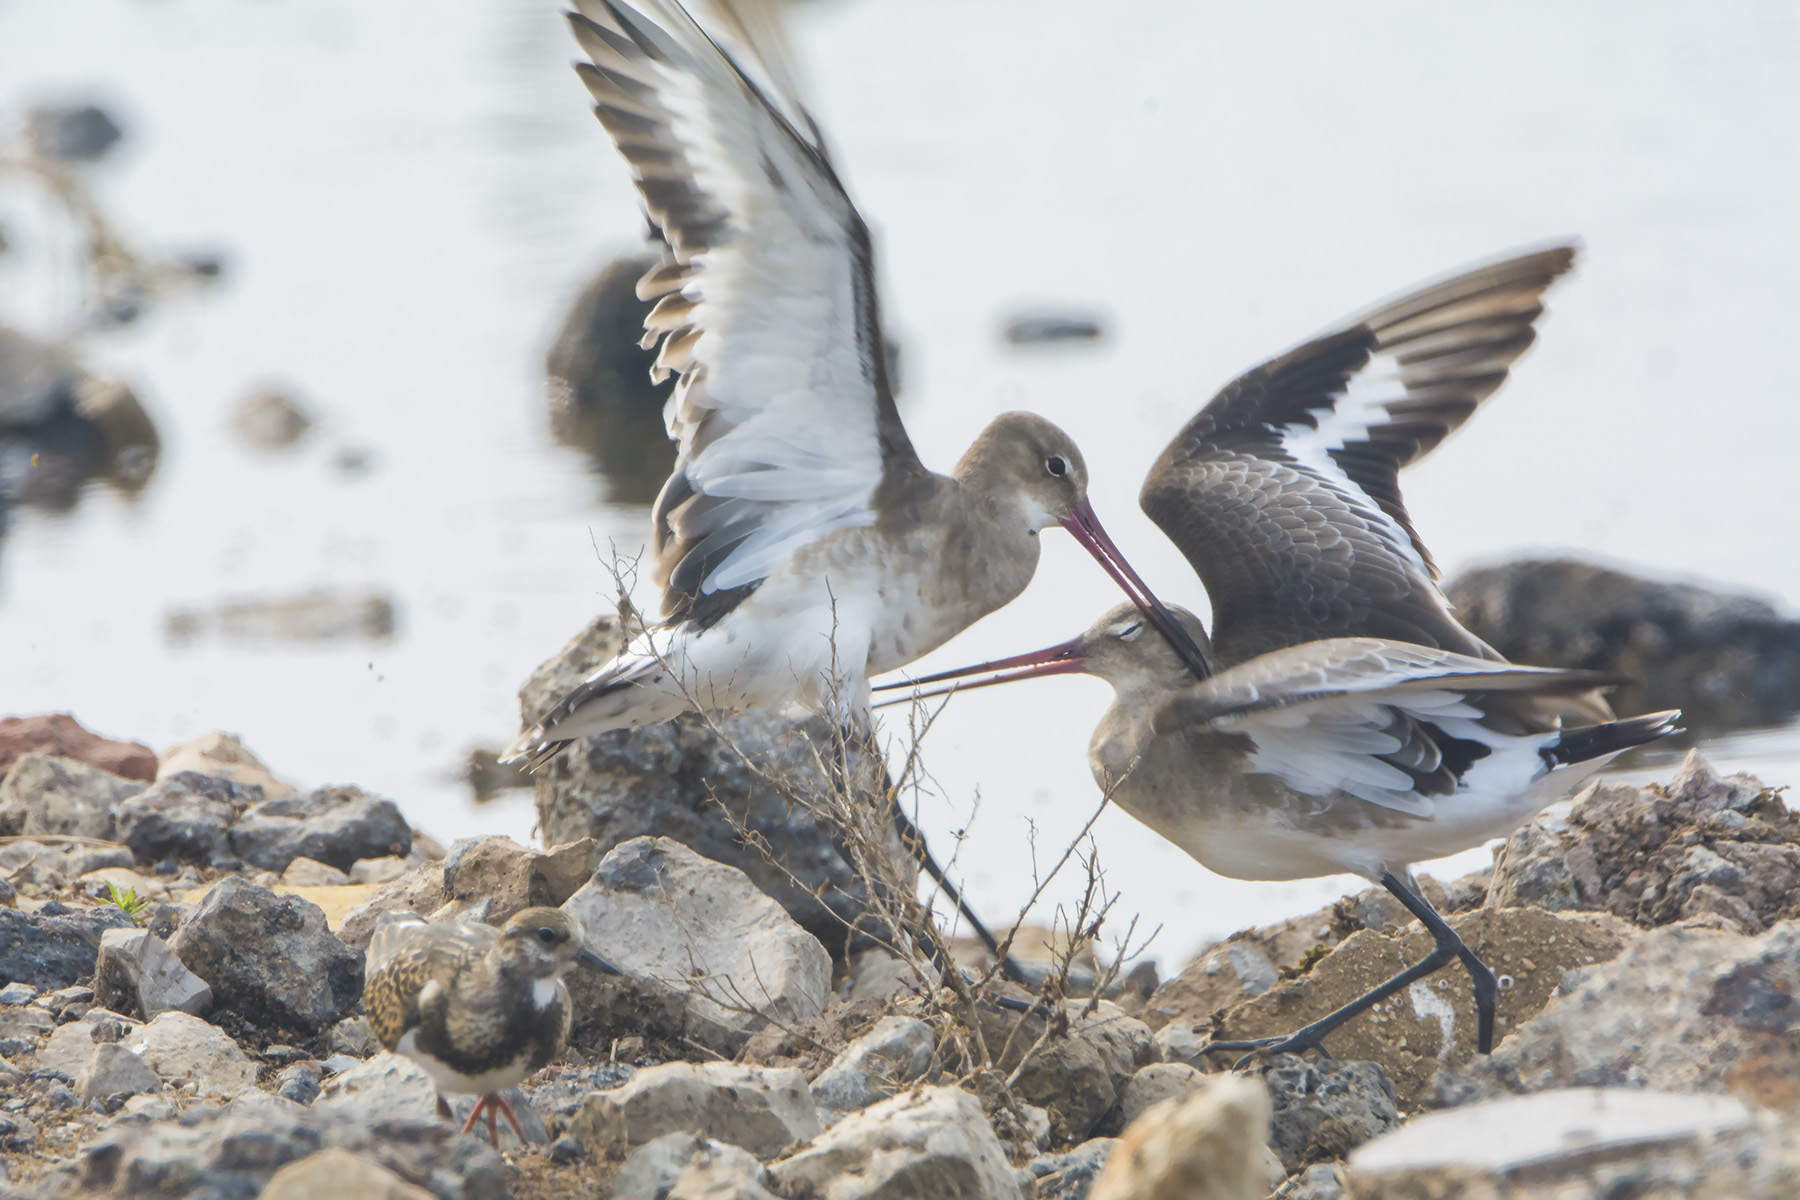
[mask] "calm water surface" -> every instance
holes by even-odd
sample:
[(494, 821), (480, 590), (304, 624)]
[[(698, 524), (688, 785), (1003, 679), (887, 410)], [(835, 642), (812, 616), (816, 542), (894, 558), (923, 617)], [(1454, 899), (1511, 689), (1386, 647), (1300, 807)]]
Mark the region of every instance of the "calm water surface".
[[(1134, 505), (1141, 475), (1180, 423), (1232, 374), (1391, 292), (1512, 246), (1578, 233), (1589, 249), (1581, 274), (1555, 293), (1542, 342), (1495, 403), (1405, 482), (1422, 531), (1448, 570), (1523, 552), (1559, 549), (1800, 602), (1800, 525), (1791, 496), (1800, 407), (1788, 358), (1800, 265), (1800, 180), (1790, 130), (1800, 95), (1800, 21), (1785, 1), (1698, 9), (1671, 2), (1484, 6), (1144, 4), (1097, 25), (1092, 6), (1042, 0), (864, 1), (809, 8), (798, 35), (844, 173), (878, 230), (890, 327), (905, 346), (905, 416), (925, 461), (946, 468), (993, 413), (1030, 406), (1071, 430), (1091, 460), (1096, 505), (1127, 552), (1168, 598), (1204, 609), (1198, 581)], [(0, 0), (0, 121), (42, 98), (100, 96), (130, 127), (125, 146), (95, 173), (98, 195), (134, 240), (152, 249), (220, 248), (231, 264), (223, 285), (87, 345), (93, 364), (132, 382), (160, 422), (165, 451), (152, 485), (132, 503), (99, 488), (68, 516), (19, 512), (0, 549), (0, 711), (72, 710), (93, 727), (163, 745), (223, 726), (300, 784), (350, 780), (391, 795), (438, 837), (531, 829), (527, 794), (476, 809), (454, 773), (464, 751), (512, 735), (517, 682), (612, 594), (595, 546), (640, 547), (646, 522), (546, 433), (540, 363), (562, 308), (589, 274), (638, 237), (636, 201), (568, 66), (573, 53), (551, 2)], [(926, 748), (938, 789), (920, 816), (942, 849), (966, 829), (961, 866), (977, 904), (1001, 915), (1029, 889), (1033, 825), (1046, 858), (1093, 810), (1084, 744), (1106, 697), (1098, 682), (1074, 679), (962, 698)], [(1202, 938), (1323, 903), (1344, 880), (1261, 886), (1216, 879), (1118, 813), (1095, 829), (1108, 877), (1177, 959)], [(161, 626), (168, 609), (327, 584), (385, 589), (400, 606), (401, 632), (388, 645), (320, 650), (168, 645)], [(923, 664), (928, 670), (1067, 638), (1117, 597), (1083, 554), (1057, 536), (1028, 595)], [(232, 403), (264, 381), (290, 385), (326, 416), (316, 438), (275, 461), (242, 449), (224, 429)], [(1002, 317), (1038, 303), (1101, 311), (1111, 332), (1100, 344), (1025, 352), (1001, 344)], [(23, 249), (0, 261), (0, 321), (44, 331), (67, 296)], [(1800, 776), (1800, 734), (1791, 728), (1718, 738), (1707, 752), (1779, 783)], [(374, 469), (348, 477), (331, 466), (340, 448), (368, 450)], [(1631, 765), (1636, 776), (1667, 775), (1667, 755)]]

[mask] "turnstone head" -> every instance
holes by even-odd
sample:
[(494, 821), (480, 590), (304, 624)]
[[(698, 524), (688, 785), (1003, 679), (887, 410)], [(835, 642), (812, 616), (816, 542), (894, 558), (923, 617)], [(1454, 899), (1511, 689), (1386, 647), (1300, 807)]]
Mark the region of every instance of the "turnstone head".
[(491, 1140), (497, 1146), (496, 1113), (503, 1114), (523, 1140), (516, 1116), (497, 1092), (515, 1085), (560, 1056), (566, 1045), (570, 1024), (570, 1001), (562, 976), (573, 967), (619, 973), (583, 945), (580, 926), (560, 909), (541, 907), (523, 910), (499, 928), (472, 922), (430, 924), (411, 914), (389, 914), (380, 922), (369, 945), (364, 1006), (371, 1027), (384, 1046), (420, 1064), (439, 1089), (439, 1114), (450, 1115), (441, 1092), (481, 1095), (463, 1128), (466, 1133), (485, 1110)]

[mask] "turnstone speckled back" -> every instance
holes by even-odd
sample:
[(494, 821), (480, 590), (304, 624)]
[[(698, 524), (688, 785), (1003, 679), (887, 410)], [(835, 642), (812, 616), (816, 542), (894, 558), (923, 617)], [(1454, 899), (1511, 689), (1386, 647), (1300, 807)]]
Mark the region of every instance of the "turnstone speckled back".
[(620, 973), (583, 945), (579, 924), (557, 908), (537, 907), (519, 912), (501, 928), (470, 922), (430, 924), (411, 914), (388, 914), (377, 927), (368, 950), (364, 1007), (373, 1031), (384, 1046), (420, 1064), (439, 1088), (439, 1114), (450, 1116), (441, 1092), (468, 1093), (481, 1096), (462, 1129), (467, 1133), (485, 1110), (491, 1142), (498, 1146), (496, 1113), (502, 1113), (523, 1141), (518, 1119), (498, 1092), (519, 1083), (560, 1056), (568, 1041), (571, 1007), (563, 976), (573, 967)]

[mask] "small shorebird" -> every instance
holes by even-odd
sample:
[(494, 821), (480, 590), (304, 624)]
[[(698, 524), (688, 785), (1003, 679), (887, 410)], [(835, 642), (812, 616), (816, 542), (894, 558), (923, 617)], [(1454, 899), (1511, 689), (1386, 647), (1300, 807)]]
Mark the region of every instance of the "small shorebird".
[(771, 86), (759, 88), (675, 0), (578, 0), (569, 22), (590, 61), (576, 64), (600, 119), (628, 164), (668, 254), (639, 284), (639, 296), (657, 301), (646, 322), (645, 346), (661, 343), (655, 371), (680, 375), (666, 413), (679, 458), (653, 509), (654, 580), (663, 588), (661, 618), (511, 744), (503, 760), (542, 763), (575, 738), (666, 720), (687, 711), (776, 707), (797, 701), (861, 728), (869, 712), (868, 676), (905, 666), (1019, 595), (1035, 573), (1042, 529), (1065, 527), (1198, 668), (1198, 653), (1121, 556), (1087, 503), (1088, 467), (1069, 436), (1041, 416), (1009, 412), (988, 425), (949, 475), (933, 473), (919, 461), (895, 406), (886, 374), (869, 233), (834, 172), (817, 125), (800, 104), (771, 10), (747, 2), (715, 6)]
[[(1423, 922), (1437, 943), (1427, 959), (1290, 1037), (1213, 1044), (1210, 1049), (1292, 1051), (1313, 1047), (1346, 1020), (1457, 959), (1470, 971), (1477, 1007), (1479, 1049), (1491, 1050), (1497, 979), (1410, 883), (1410, 865), (1506, 835), (1620, 752), (1674, 731), (1675, 711), (1616, 721), (1594, 690), (1618, 681), (1602, 674), (1511, 665), (1455, 621), (1398, 492), (1397, 471), (1435, 446), (1501, 384), (1512, 362), (1531, 342), (1544, 288), (1573, 261), (1565, 247), (1478, 268), (1396, 300), (1238, 378), (1192, 419), (1151, 470), (1140, 501), (1200, 573), (1214, 606), (1212, 641), (1196, 616), (1172, 609), (1213, 669), (1200, 683), (1127, 606), (1111, 611), (1079, 638), (1045, 650), (884, 687), (916, 686), (989, 675), (914, 696), (1049, 674), (1087, 672), (1111, 683), (1115, 698), (1089, 743), (1094, 777), (1118, 805), (1221, 876), (1282, 881), (1350, 871), (1383, 885)], [(1563, 714), (1584, 714), (1600, 723), (1564, 730)]]
[(369, 944), (364, 1006), (373, 1031), (385, 1047), (418, 1063), (437, 1085), (439, 1115), (451, 1116), (442, 1092), (480, 1095), (461, 1132), (468, 1133), (485, 1111), (491, 1142), (498, 1148), (497, 1114), (504, 1115), (523, 1143), (524, 1134), (510, 1105), (497, 1093), (519, 1083), (560, 1056), (567, 1043), (571, 1016), (569, 996), (562, 977), (574, 966), (615, 974), (619, 972), (583, 946), (579, 925), (559, 909), (542, 907), (523, 910), (499, 928), (472, 922), (430, 924), (408, 913), (385, 916)]

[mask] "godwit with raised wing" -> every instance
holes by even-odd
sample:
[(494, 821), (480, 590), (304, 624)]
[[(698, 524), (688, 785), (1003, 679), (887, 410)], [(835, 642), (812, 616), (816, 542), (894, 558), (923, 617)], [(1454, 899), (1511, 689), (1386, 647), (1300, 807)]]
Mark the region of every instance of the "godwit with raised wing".
[(1197, 668), (1200, 656), (1108, 539), (1086, 498), (1088, 468), (1067, 434), (1035, 414), (1005, 413), (983, 431), (949, 476), (921, 464), (897, 413), (886, 377), (869, 234), (832, 168), (817, 126), (798, 101), (771, 13), (761, 6), (723, 5), (722, 12), (771, 86), (754, 84), (675, 0), (579, 0), (570, 25), (590, 61), (576, 65), (668, 248), (668, 258), (640, 282), (639, 295), (658, 300), (646, 323), (645, 345), (662, 342), (655, 370), (680, 374), (666, 414), (680, 454), (652, 514), (654, 574), (663, 591), (661, 619), (511, 745), (505, 758), (541, 762), (574, 738), (665, 720), (694, 708), (733, 710), (799, 701), (855, 725), (869, 711), (867, 676), (906, 665), (1018, 596), (1036, 571), (1040, 530), (1061, 524), (1082, 544)]
[[(1215, 610), (1211, 644), (1196, 616), (1173, 610), (1217, 673), (1199, 683), (1128, 606), (1112, 611), (1080, 637), (1056, 647), (891, 687), (990, 676), (941, 691), (1075, 671), (1106, 679), (1115, 695), (1089, 746), (1094, 777), (1117, 804), (1221, 876), (1281, 881), (1350, 871), (1382, 884), (1422, 921), (1437, 943), (1427, 959), (1288, 1038), (1213, 1043), (1211, 1049), (1293, 1051), (1314, 1047), (1343, 1022), (1458, 958), (1472, 976), (1481, 1052), (1492, 1049), (1496, 977), (1409, 883), (1410, 865), (1503, 837), (1623, 750), (1673, 732), (1674, 711), (1615, 722), (1593, 690), (1616, 681), (1596, 673), (1513, 666), (1455, 622), (1397, 490), (1397, 471), (1436, 445), (1502, 383), (1511, 363), (1530, 343), (1544, 288), (1573, 261), (1566, 247), (1482, 267), (1395, 301), (1238, 378), (1198, 413), (1159, 459), (1142, 489), (1142, 505), (1201, 574)], [(1591, 713), (1603, 723), (1564, 731), (1562, 713)]]

